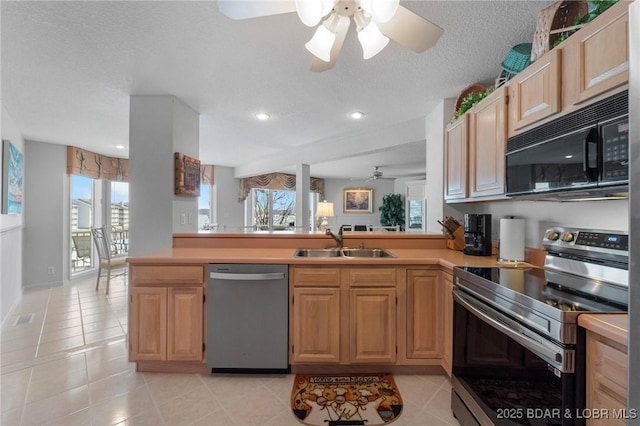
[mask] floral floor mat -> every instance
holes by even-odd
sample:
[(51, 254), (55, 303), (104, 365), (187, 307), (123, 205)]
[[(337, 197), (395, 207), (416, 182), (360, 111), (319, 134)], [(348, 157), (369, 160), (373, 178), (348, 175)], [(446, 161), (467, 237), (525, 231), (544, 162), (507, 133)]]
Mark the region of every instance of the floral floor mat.
[(400, 416), (402, 409), (402, 399), (391, 374), (343, 375), (304, 375), (298, 374), (295, 378), (291, 398), (291, 406), (294, 414), (303, 424), (311, 426), (372, 426), (389, 424)]

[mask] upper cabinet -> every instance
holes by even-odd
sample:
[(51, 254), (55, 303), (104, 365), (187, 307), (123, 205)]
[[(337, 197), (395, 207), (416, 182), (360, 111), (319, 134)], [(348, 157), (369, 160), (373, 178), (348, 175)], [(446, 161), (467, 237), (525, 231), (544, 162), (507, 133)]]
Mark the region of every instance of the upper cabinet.
[(472, 109), (470, 115), (469, 146), (469, 190), (471, 197), (477, 197), (501, 195), (505, 193), (505, 160), (506, 138), (506, 89), (502, 87), (492, 93)]
[(574, 105), (581, 107), (583, 103), (600, 95), (608, 92), (627, 83), (629, 71), (628, 33), (628, 2), (621, 1), (610, 8), (592, 22), (571, 36), (563, 45), (563, 90), (564, 100), (563, 105), (564, 109), (570, 108)]
[(540, 57), (536, 62), (514, 77), (508, 84), (509, 96), (509, 137), (517, 131), (557, 113), (561, 110), (561, 93), (560, 89), (561, 53), (557, 48)]
[(468, 197), (467, 186), (467, 166), (468, 144), (468, 126), (469, 114), (464, 114), (454, 122), (448, 125), (445, 131), (445, 145), (444, 149), (445, 165), (445, 189), (444, 200), (464, 199)]
[(506, 88), (500, 87), (455, 121), (447, 126), (445, 133), (445, 146), (444, 150), (445, 160), (445, 200), (452, 202), (467, 201), (477, 201), (498, 196), (505, 195), (505, 154), (507, 125)]

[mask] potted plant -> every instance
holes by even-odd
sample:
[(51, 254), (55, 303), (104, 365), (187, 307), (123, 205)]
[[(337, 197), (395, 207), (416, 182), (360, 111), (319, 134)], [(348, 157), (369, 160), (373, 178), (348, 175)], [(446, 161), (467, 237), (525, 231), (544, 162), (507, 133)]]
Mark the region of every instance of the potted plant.
[(399, 225), (401, 230), (405, 230), (405, 209), (401, 194), (385, 194), (382, 200), (382, 204), (379, 208), (380, 214), (380, 224), (383, 226), (394, 226)]

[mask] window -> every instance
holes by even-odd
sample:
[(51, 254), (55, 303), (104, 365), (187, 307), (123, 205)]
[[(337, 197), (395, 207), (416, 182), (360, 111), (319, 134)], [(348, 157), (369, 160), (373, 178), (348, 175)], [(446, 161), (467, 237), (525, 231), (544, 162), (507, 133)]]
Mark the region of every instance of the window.
[(423, 229), (423, 200), (412, 199), (408, 200), (409, 208), (408, 207), (409, 215), (409, 229)]
[(215, 224), (213, 224), (212, 217), (213, 208), (212, 201), (212, 185), (204, 184), (200, 184), (200, 195), (198, 199), (198, 229), (206, 230), (215, 228)]
[(92, 268), (92, 246), (91, 227), (93, 222), (94, 196), (94, 180), (87, 177), (75, 175), (71, 175), (71, 243), (71, 273), (75, 274)]
[(129, 196), (129, 186), (128, 182), (119, 182), (113, 181), (110, 188), (111, 200), (110, 204), (111, 232), (111, 241), (113, 245), (112, 249), (114, 255), (123, 254), (128, 252), (128, 240), (129, 222), (128, 218), (129, 214), (128, 206)]
[(251, 225), (255, 226), (258, 230), (281, 230), (292, 229), (295, 225), (295, 201), (296, 195), (294, 191), (262, 189), (252, 189), (252, 221)]

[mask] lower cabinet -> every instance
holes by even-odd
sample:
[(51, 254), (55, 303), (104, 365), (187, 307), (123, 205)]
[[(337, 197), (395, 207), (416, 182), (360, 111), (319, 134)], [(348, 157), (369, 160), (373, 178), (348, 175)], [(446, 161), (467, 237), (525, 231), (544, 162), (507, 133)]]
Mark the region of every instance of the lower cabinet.
[[(204, 357), (204, 266), (194, 266), (194, 276), (201, 278), (192, 280), (201, 282), (197, 285), (177, 282), (179, 278), (171, 279), (171, 273), (156, 283), (151, 282), (142, 269), (135, 271), (136, 266), (132, 266), (130, 294), (129, 325), (129, 361), (202, 361)], [(182, 272), (185, 267), (180, 267)]]
[(341, 325), (340, 308), (340, 289), (328, 287), (299, 287), (294, 289), (293, 293), (292, 342), (293, 362), (302, 363), (314, 363), (335, 364), (340, 362), (340, 329)]
[(290, 270), (291, 305), (290, 312), (291, 364), (387, 364), (410, 365), (441, 365), (443, 353), (443, 340), (451, 328), (443, 330), (444, 314), (448, 311), (443, 306), (443, 288), (440, 270), (435, 268), (418, 269), (403, 267), (347, 267), (343, 268), (292, 266)]
[(443, 295), (442, 293), (443, 307), (443, 339), (442, 362), (444, 369), (451, 376), (452, 367), (453, 345), (453, 276), (449, 273), (442, 271), (443, 285)]
[(351, 288), (349, 298), (349, 340), (350, 344), (349, 361), (353, 363), (392, 363), (396, 361), (396, 288)]
[(442, 350), (442, 324), (440, 271), (434, 270), (408, 270), (406, 282), (406, 316), (407, 320), (406, 331), (406, 357), (410, 359), (421, 359), (440, 358)]
[(615, 416), (611, 413), (625, 413), (626, 409), (627, 379), (627, 348), (596, 333), (587, 330), (587, 348), (586, 387), (587, 391), (586, 406), (593, 410), (605, 410), (610, 414), (609, 418), (587, 418), (587, 426), (606, 425), (622, 425), (627, 424), (623, 416)]
[(396, 268), (375, 268), (291, 267), (290, 274), (292, 299), (290, 329), (292, 363), (307, 364), (339, 364), (394, 363), (396, 359), (396, 291), (395, 286)]

